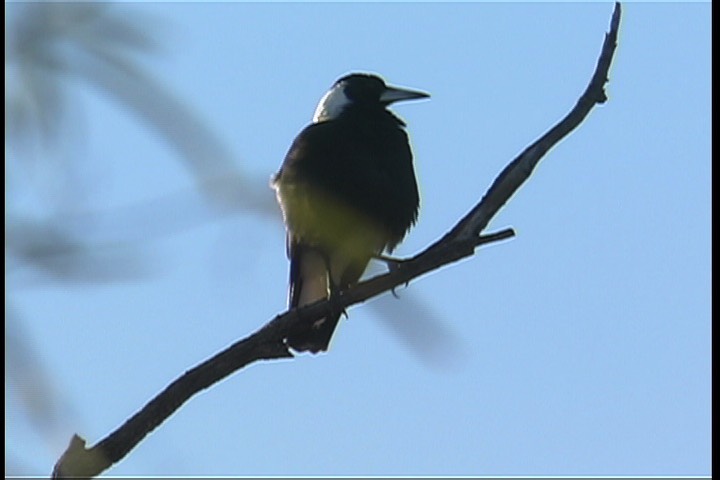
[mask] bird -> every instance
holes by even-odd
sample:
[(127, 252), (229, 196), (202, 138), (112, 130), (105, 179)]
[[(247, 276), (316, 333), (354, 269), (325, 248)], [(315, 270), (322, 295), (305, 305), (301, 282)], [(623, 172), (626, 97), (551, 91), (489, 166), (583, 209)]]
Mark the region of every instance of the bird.
[[(429, 93), (387, 85), (381, 77), (368, 73), (350, 73), (338, 79), (319, 101), (311, 123), (300, 132), (292, 143), (278, 171), (271, 179), (286, 227), (286, 253), (290, 261), (288, 302), (289, 308), (300, 307), (331, 296), (358, 282), (372, 258), (389, 259), (381, 255), (386, 250), (391, 253), (418, 219), (420, 198), (413, 164), (413, 157), (405, 122), (387, 108), (395, 102), (427, 98)], [(288, 335), (284, 342), (295, 351), (316, 353), (327, 350), (343, 310), (316, 321), (308, 329)]]

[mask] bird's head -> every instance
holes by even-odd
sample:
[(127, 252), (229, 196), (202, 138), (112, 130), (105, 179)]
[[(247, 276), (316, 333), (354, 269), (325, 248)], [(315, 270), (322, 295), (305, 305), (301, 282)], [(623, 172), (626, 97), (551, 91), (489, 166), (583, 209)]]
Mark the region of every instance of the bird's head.
[(353, 73), (345, 76), (337, 80), (330, 89), (321, 99), (316, 109), (313, 119), (314, 123), (335, 119), (341, 115), (345, 109), (351, 106), (358, 106), (373, 109), (384, 109), (390, 104), (399, 101), (426, 98), (430, 95), (423, 92), (389, 86), (377, 75)]

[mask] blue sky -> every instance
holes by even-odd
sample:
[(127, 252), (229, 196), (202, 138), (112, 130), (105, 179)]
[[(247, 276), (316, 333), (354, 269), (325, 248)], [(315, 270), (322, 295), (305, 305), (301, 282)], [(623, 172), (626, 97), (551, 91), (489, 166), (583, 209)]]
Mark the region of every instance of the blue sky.
[[(476, 256), (432, 273), (399, 290), (400, 300), (384, 297), (350, 309), (327, 354), (252, 365), (193, 398), (108, 474), (308, 475), (710, 475), (711, 447), (711, 96), (710, 3), (626, 3), (605, 105), (595, 108), (583, 125), (548, 153), (534, 175), (492, 222), (490, 231), (513, 226), (517, 237), (479, 250)], [(395, 253), (410, 256), (436, 240), (476, 202), (505, 164), (570, 110), (592, 75), (614, 5), (607, 3), (307, 3), (122, 4), (109, 7), (158, 41), (156, 49), (132, 59), (210, 131), (266, 209), (216, 211), (207, 206), (217, 189), (198, 190), (198, 169), (134, 110), (78, 74), (62, 77), (63, 120), (53, 147), (16, 148), (6, 135), (6, 216), (74, 220), (63, 227), (74, 237), (99, 246), (98, 265), (109, 258), (113, 281), (59, 279), (6, 254), (6, 345), (20, 337), (46, 377), (38, 393), (21, 394), (29, 379), (6, 380), (6, 473), (47, 474), (75, 431), (94, 445), (181, 373), (264, 324), (285, 308), (287, 275), (283, 228), (268, 183), (295, 135), (310, 121), (317, 101), (336, 78), (350, 71), (375, 71), (392, 84), (430, 91), (431, 100), (398, 105), (394, 110), (408, 123), (422, 196), (419, 222)], [(421, 333), (413, 348), (396, 332), (398, 326)], [(10, 5), (6, 28), (22, 11), (21, 5)], [(7, 357), (12, 372), (23, 372), (18, 355)], [(6, 64), (6, 81), (16, 80)]]

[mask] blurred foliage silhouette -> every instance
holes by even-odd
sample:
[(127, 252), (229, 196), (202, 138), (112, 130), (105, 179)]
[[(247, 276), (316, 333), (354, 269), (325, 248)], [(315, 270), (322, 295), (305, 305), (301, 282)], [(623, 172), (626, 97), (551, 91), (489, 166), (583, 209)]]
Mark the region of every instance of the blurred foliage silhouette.
[[(13, 291), (20, 286), (77, 283), (102, 283), (142, 279), (148, 272), (140, 247), (148, 238), (203, 224), (221, 215), (254, 214), (279, 220), (279, 210), (266, 178), (249, 178), (239, 169), (237, 160), (220, 138), (187, 105), (142, 67), (142, 55), (158, 50), (158, 44), (147, 32), (157, 30), (158, 19), (139, 17), (125, 6), (106, 3), (6, 3), (5, 110), (5, 201), (5, 240), (6, 286), (5, 314), (6, 401), (15, 405), (12, 415), (20, 413), (46, 438), (56, 437), (61, 419), (66, 419), (68, 406), (23, 326), (23, 313), (13, 306)], [(66, 119), (83, 114), (75, 101), (70, 101), (67, 94), (70, 85), (93, 88), (109, 98), (162, 139), (193, 178), (195, 191), (180, 191), (110, 211), (92, 211), (81, 201), (70, 202), (64, 197), (84, 189), (76, 182), (89, 182), (88, 175), (73, 174), (72, 154), (59, 161), (50, 160), (62, 150), (64, 137), (76, 135)], [(456, 350), (457, 342), (426, 307), (414, 306), (412, 298), (403, 303), (412, 309), (401, 314), (398, 306), (384, 299), (375, 310), (408, 347), (424, 355), (431, 343), (434, 354)], [(37, 473), (27, 471), (6, 442), (6, 474)], [(278, 280), (278, 288), (284, 288), (284, 279)]]
[[(157, 48), (155, 40), (148, 35), (157, 19), (140, 18), (126, 9), (106, 3), (6, 3), (5, 110), (6, 191), (5, 230), (6, 277), (29, 279), (23, 286), (57, 282), (109, 282), (138, 279), (147, 274), (141, 254), (128, 239), (147, 239), (149, 235), (171, 232), (210, 217), (198, 216), (197, 195), (192, 192), (180, 192), (118, 212), (72, 211), (59, 193), (72, 191), (82, 175), (73, 176), (70, 159), (58, 166), (50, 159), (63, 147), (62, 136), (75, 133), (66, 131), (67, 117), (79, 114), (77, 105), (66, 97), (70, 83), (93, 87), (126, 109), (164, 140), (190, 173), (207, 206), (221, 215), (238, 212), (277, 216), (278, 211), (266, 179), (245, 179), (227, 147), (185, 104), (141, 67), (141, 56)], [(29, 420), (29, 424), (48, 437), (63, 416), (61, 393), (54, 389), (45, 365), (23, 328), (22, 313), (12, 306), (12, 293), (19, 283), (13, 280), (5, 299), (6, 395)], [(89, 240), (103, 224), (111, 225), (107, 218), (127, 216), (136, 215), (135, 222), (123, 222), (131, 230), (98, 236), (110, 239), (100, 243)], [(6, 445), (6, 473), (22, 474), (23, 464)], [(28, 197), (36, 199), (32, 209), (26, 207)], [(187, 212), (183, 219), (168, 212)]]

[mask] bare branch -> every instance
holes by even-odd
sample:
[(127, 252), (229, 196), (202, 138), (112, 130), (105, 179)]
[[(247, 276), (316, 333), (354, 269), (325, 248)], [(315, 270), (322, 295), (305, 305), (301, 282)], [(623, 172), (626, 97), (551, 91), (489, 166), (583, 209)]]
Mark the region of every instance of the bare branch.
[(509, 164), (501, 173), (480, 202), (441, 239), (416, 256), (401, 262), (389, 272), (375, 277), (336, 294), (332, 298), (291, 310), (277, 316), (258, 331), (183, 374), (114, 432), (91, 448), (85, 448), (85, 441), (76, 435), (71, 440), (69, 447), (56, 464), (53, 473), (53, 478), (74, 477), (92, 477), (102, 472), (121, 459), (148, 434), (165, 420), (193, 395), (240, 369), (255, 361), (294, 357), (283, 341), (289, 334), (309, 327), (312, 323), (328, 314), (361, 302), (408, 282), (428, 272), (472, 255), (478, 246), (512, 237), (515, 233), (510, 229), (487, 235), (479, 235), (500, 209), (526, 180), (545, 153), (580, 124), (595, 105), (604, 103), (607, 99), (604, 89), (617, 41), (621, 7), (616, 2), (609, 32), (606, 37), (595, 72), (587, 88), (569, 114)]

